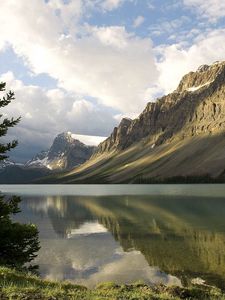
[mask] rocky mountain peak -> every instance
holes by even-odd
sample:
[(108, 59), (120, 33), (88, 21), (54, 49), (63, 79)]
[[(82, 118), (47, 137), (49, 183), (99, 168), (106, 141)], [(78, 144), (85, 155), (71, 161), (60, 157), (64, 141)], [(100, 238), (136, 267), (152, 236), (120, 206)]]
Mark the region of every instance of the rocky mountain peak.
[(204, 65), (198, 68), (196, 72), (191, 72), (185, 75), (181, 80), (177, 88), (173, 93), (159, 98), (156, 102), (148, 103), (146, 107), (139, 117), (133, 120), (123, 118), (118, 127), (115, 127), (109, 138), (99, 145), (95, 155), (99, 155), (106, 151), (122, 150), (139, 141), (145, 139), (145, 143), (156, 146), (174, 139), (182, 139), (201, 134), (211, 134), (225, 129), (225, 103), (224, 99), (225, 89), (225, 62), (216, 62), (210, 66)]
[(49, 159), (54, 159), (56, 156), (63, 155), (71, 146), (72, 145), (76, 143), (77, 144), (82, 143), (79, 141), (75, 140), (70, 132), (63, 132), (56, 136), (50, 149), (48, 155)]
[(64, 143), (69, 144), (67, 143), (72, 143), (74, 142), (74, 138), (72, 137), (72, 133), (70, 132), (65, 132), (58, 134), (55, 138), (53, 143), (61, 142)]
[(205, 72), (211, 67), (208, 65), (201, 65), (197, 70), (197, 72)]
[(83, 163), (84, 162), (91, 157), (96, 148), (95, 146), (88, 146), (76, 139), (74, 139), (71, 132), (63, 132), (56, 136), (49, 150), (41, 152), (35, 156), (32, 160), (28, 161), (26, 165), (29, 166), (42, 167), (46, 167), (50, 169), (69, 169)]
[(196, 72), (191, 72), (185, 75), (182, 79), (176, 91), (176, 92), (180, 93), (188, 91), (189, 92), (194, 92), (214, 82), (215, 82), (222, 72), (225, 72), (225, 62), (216, 62), (211, 65), (203, 65), (198, 68)]
[(124, 117), (123, 119), (122, 117), (121, 123), (120, 121), (119, 127), (128, 126), (131, 124), (132, 120), (132, 119)]

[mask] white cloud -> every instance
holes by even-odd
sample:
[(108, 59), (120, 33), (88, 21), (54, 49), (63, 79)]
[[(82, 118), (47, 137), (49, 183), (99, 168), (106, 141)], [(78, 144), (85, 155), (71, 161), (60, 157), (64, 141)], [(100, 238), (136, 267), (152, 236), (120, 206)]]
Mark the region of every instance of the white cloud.
[(213, 22), (223, 17), (225, 17), (225, 2), (222, 0), (183, 0), (184, 4), (185, 5), (194, 9), (199, 13), (200, 17), (204, 17), (208, 18)]
[(79, 19), (80, 16), (81, 18), (83, 11), (83, 2), (82, 0), (70, 1), (65, 5), (65, 3), (61, 0), (50, 0), (47, 5), (51, 8), (55, 10), (59, 10), (60, 12), (61, 19), (63, 20), (66, 25), (68, 25), (68, 21), (70, 21), (72, 17), (73, 18)]
[(102, 3), (102, 8), (106, 10), (112, 10), (118, 8), (122, 3), (123, 2), (125, 1), (123, 0), (104, 0)]
[(90, 102), (75, 95), (68, 95), (65, 91), (58, 89), (45, 90), (45, 89), (37, 86), (25, 85), (21, 81), (16, 79), (11, 71), (0, 76), (0, 81), (7, 81), (7, 87), (14, 91), (16, 96), (16, 100), (8, 106), (4, 108), (4, 114), (9, 117), (23, 116), (21, 122), (15, 127), (10, 130), (7, 139), (15, 138), (19, 140), (18, 150), (15, 150), (18, 156), (28, 158), (33, 155), (38, 151), (48, 148), (52, 142), (54, 137), (61, 132), (67, 131), (71, 131), (75, 134), (88, 135), (93, 136), (93, 138), (86, 137), (86, 140), (98, 141), (97, 136), (101, 135), (104, 137), (108, 135), (116, 124), (113, 114), (103, 107), (96, 106)]
[[(64, 88), (68, 91), (78, 93), (83, 96), (90, 96), (97, 99), (99, 103), (116, 108), (127, 113), (140, 112), (147, 101), (143, 97), (146, 90), (157, 78), (157, 74), (150, 39), (139, 38), (126, 32), (125, 27), (94, 27), (78, 25), (78, 17), (84, 7), (75, 6), (73, 15), (66, 9), (68, 4), (62, 4), (62, 1), (55, 1), (48, 5), (39, 0), (28, 1), (10, 0), (2, 4), (0, 17), (1, 25), (0, 32), (1, 40), (9, 43), (17, 54), (21, 56), (35, 74), (46, 73), (58, 80), (59, 86)], [(106, 1), (112, 5), (119, 5), (118, 1), (112, 2)], [(75, 4), (75, 0), (70, 2), (70, 5)], [(70, 25), (64, 23), (65, 18)], [(73, 24), (74, 15), (77, 15)], [(29, 10), (29, 14), (23, 13)], [(54, 8), (58, 9), (57, 14)]]
[[(157, 23), (152, 25), (149, 27), (150, 33), (151, 34), (157, 36), (164, 34), (174, 34), (177, 40), (181, 34), (180, 31), (182, 31), (183, 27), (184, 24), (192, 21), (191, 20), (189, 17), (185, 16), (179, 16), (181, 17), (168, 21), (161, 21)], [(179, 35), (178, 33), (179, 31)]]
[(134, 21), (133, 26), (134, 28), (138, 28), (139, 27), (144, 23), (145, 19), (143, 16), (138, 16)]
[(120, 26), (102, 27), (98, 27), (94, 26), (96, 27), (89, 27), (89, 32), (91, 32), (95, 38), (96, 37), (103, 45), (107, 46), (111, 46), (115, 48), (122, 49), (126, 48), (128, 46), (128, 42), (129, 38), (132, 38), (132, 34), (128, 34), (125, 29), (125, 28)]

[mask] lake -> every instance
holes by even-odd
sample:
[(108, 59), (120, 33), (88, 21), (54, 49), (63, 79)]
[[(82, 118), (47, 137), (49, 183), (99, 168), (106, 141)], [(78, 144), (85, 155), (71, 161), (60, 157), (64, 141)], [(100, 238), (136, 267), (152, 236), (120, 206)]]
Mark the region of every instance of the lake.
[(189, 283), (192, 279), (201, 278), (208, 284), (224, 288), (225, 276), (225, 185), (0, 185), (1, 192), (8, 195), (13, 194), (20, 195), (22, 199), (21, 207), (22, 211), (15, 219), (21, 222), (31, 222), (38, 226), (41, 244), (41, 249), (34, 263), (39, 265), (41, 277), (55, 280), (67, 280), (92, 287), (100, 282), (113, 281), (120, 283), (130, 283), (141, 280), (149, 284), (179, 285)]

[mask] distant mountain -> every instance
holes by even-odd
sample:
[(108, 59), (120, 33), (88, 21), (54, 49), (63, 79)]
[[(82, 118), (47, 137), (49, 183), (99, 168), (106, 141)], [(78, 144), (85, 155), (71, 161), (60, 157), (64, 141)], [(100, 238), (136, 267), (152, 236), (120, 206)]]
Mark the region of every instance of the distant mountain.
[(225, 81), (225, 62), (217, 62), (212, 65), (203, 65), (195, 72), (191, 72), (184, 76), (174, 92), (149, 103), (139, 117), (133, 120), (124, 118), (107, 139), (99, 145), (93, 156), (86, 163), (61, 177), (58, 181), (52, 178), (52, 182), (83, 182), (104, 182), (111, 183), (134, 182), (149, 182), (176, 177), (205, 177), (219, 178), (225, 174)]
[(13, 162), (9, 160), (5, 160), (0, 163), (0, 183), (30, 183), (33, 181), (45, 176), (56, 173), (60, 171), (69, 170), (83, 163), (90, 158), (93, 153), (97, 148), (94, 146), (88, 146), (84, 144), (78, 140), (73, 138), (71, 132), (66, 132), (58, 135), (54, 140), (52, 145), (49, 150), (43, 151), (36, 155), (30, 160), (24, 164), (18, 164)]
[(30, 167), (42, 167), (47, 168), (51, 170), (61, 170), (70, 169), (78, 165), (82, 164), (91, 157), (96, 148), (95, 146), (88, 146), (84, 144), (78, 140), (73, 138), (71, 132), (66, 132), (58, 135), (54, 140), (52, 145), (48, 151), (43, 151), (35, 156), (35, 157), (26, 163), (25, 166)]

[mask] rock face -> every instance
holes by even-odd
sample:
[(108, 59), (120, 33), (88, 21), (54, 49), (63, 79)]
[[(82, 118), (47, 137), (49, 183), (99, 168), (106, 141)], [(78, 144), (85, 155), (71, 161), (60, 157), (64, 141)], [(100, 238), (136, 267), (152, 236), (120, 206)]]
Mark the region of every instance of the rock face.
[(73, 138), (71, 132), (65, 132), (67, 133), (62, 133), (57, 136), (54, 140), (52, 145), (48, 151), (43, 151), (35, 156), (34, 158), (26, 163), (26, 166), (33, 167), (42, 167), (47, 168), (52, 170), (63, 169), (70, 169), (74, 167), (83, 163), (90, 158), (96, 148), (96, 147), (92, 146), (88, 146)]
[(97, 153), (100, 152), (109, 151), (113, 149), (119, 148), (123, 148), (123, 145), (124, 141), (127, 137), (128, 129), (132, 123), (132, 120), (127, 118), (123, 118), (120, 123), (118, 127), (115, 127), (112, 133), (109, 138), (108, 138), (98, 146)]
[(202, 134), (212, 134), (225, 129), (225, 62), (217, 62), (210, 66), (206, 65), (201, 66), (196, 72), (191, 72), (183, 77), (178, 87), (173, 93), (158, 99), (153, 103), (148, 103), (145, 109), (138, 118), (133, 120), (127, 119), (123, 119), (118, 127), (114, 128), (113, 132), (110, 137), (100, 144), (96, 152), (96, 156), (100, 155), (105, 152), (118, 151), (123, 150), (135, 143), (145, 138), (147, 142), (152, 143), (152, 147), (176, 140), (183, 139), (187, 137), (196, 136)]

